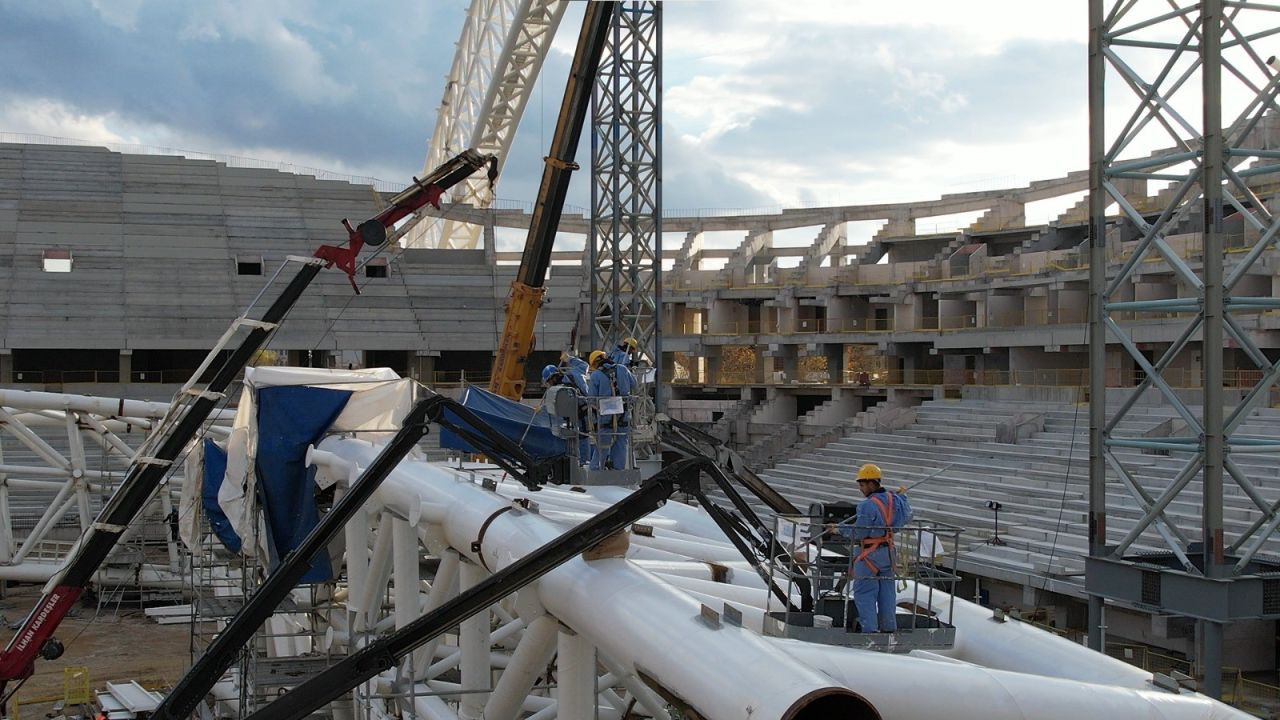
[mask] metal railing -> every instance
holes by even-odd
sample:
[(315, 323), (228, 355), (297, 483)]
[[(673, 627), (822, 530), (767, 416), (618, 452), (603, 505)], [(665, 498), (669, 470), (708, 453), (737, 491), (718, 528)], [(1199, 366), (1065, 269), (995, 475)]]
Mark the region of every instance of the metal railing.
[[(790, 554), (795, 566), (801, 569), (814, 603), (814, 617), (810, 626), (816, 628), (829, 627), (854, 631), (856, 616), (852, 599), (854, 565), (860, 552), (858, 543), (847, 538), (839, 529), (853, 525), (851, 517), (837, 526), (833, 519), (814, 515), (778, 515), (774, 522), (774, 537)], [(899, 609), (907, 612), (909, 619), (898, 623), (899, 631), (940, 629), (937, 614), (951, 616), (955, 587), (960, 578), (952, 569), (956, 566), (963, 529), (952, 525), (914, 521), (893, 530), (893, 568), (881, 569), (880, 579), (895, 582), (899, 591), (905, 590), (909, 580), (914, 588), (910, 602), (900, 599)], [(786, 596), (793, 599), (805, 591), (806, 584), (776, 558), (771, 558), (770, 567), (772, 577), (787, 579)], [(786, 618), (789, 623), (796, 613), (770, 594), (766, 611), (767, 615)], [(934, 591), (946, 592), (935, 601)], [(873, 531), (886, 528), (866, 528)], [(771, 631), (766, 622), (766, 634)]]
[[(708, 372), (701, 378), (689, 377), (677, 380), (678, 384), (733, 386), (763, 386), (811, 383), (865, 387), (926, 386), (1030, 387), (1088, 387), (1088, 368), (1060, 368), (1056, 369), (999, 370), (937, 369), (915, 370), (886, 369), (871, 371), (852, 369), (844, 370), (841, 383), (828, 383), (810, 374), (802, 378), (776, 373), (759, 374), (753, 370)], [(1171, 387), (1192, 389), (1202, 387), (1202, 372), (1193, 368), (1165, 369), (1163, 376)], [(1224, 387), (1244, 389), (1255, 387), (1263, 376), (1263, 370), (1224, 370)], [(1106, 387), (1132, 387), (1141, 383), (1145, 377), (1144, 371), (1113, 368), (1106, 371)], [(1272, 388), (1273, 403), (1280, 401), (1280, 388)]]

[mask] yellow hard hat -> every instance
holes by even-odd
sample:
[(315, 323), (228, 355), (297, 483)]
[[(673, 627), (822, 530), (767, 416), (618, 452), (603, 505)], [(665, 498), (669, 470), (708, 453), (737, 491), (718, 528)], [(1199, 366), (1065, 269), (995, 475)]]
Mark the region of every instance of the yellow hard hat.
[(633, 351), (638, 349), (639, 345), (637, 340), (633, 337), (627, 337), (622, 341), (622, 345), (625, 345)]
[(599, 361), (606, 357), (607, 357), (606, 353), (600, 350), (596, 350), (591, 352), (588, 359), (588, 363), (590, 367), (595, 367)]
[(868, 463), (861, 466), (856, 477), (857, 481), (871, 481), (880, 482), (882, 479), (882, 471), (876, 464)]

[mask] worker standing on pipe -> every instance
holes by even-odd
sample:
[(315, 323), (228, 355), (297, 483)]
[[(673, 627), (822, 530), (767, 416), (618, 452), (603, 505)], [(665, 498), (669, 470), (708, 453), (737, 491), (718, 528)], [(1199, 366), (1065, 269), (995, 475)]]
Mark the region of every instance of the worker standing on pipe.
[(635, 392), (636, 383), (633, 375), (626, 366), (613, 363), (604, 351), (596, 350), (589, 355), (589, 364), (592, 369), (588, 384), (588, 395), (596, 400), (596, 437), (591, 459), (591, 469), (625, 469), (627, 465), (627, 455), (629, 432), (626, 399)]
[(840, 533), (860, 544), (860, 552), (855, 556), (851, 556), (854, 580), (853, 591), (861, 632), (896, 632), (896, 599), (893, 550), (893, 529), (904, 526), (911, 519), (913, 512), (905, 496), (905, 488), (900, 487), (897, 492), (889, 492), (882, 487), (882, 471), (877, 465), (868, 463), (861, 466), (856, 477), (859, 489), (865, 500), (857, 506), (853, 526), (840, 526)]

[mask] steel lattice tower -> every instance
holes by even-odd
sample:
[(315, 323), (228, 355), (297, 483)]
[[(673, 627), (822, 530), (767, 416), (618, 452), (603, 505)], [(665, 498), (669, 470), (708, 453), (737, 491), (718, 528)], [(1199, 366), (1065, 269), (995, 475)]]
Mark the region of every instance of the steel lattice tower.
[(594, 98), (591, 141), (592, 145), (591, 230), (587, 243), (590, 266), (589, 309), (592, 318), (591, 347), (612, 347), (628, 335), (637, 339), (644, 354), (661, 368), (661, 337), (659, 321), (661, 283), (661, 2), (624, 2), (615, 16), (613, 31), (601, 61)]
[[(1280, 363), (1269, 360), (1252, 338), (1264, 327), (1262, 312), (1280, 308), (1280, 298), (1247, 293), (1242, 282), (1280, 230), (1280, 218), (1265, 200), (1275, 197), (1277, 92), (1279, 78), (1250, 44), (1280, 31), (1274, 7), (1230, 0), (1185, 1), (1091, 0), (1089, 85), (1090, 147), (1090, 553), (1088, 571), (1090, 646), (1101, 650), (1104, 599), (1197, 619), (1205, 693), (1219, 697), (1223, 625), (1235, 620), (1280, 617), (1280, 585), (1260, 573), (1276, 568), (1259, 562), (1255, 552), (1280, 523), (1280, 504), (1267, 501), (1231, 455), (1280, 451), (1276, 441), (1249, 437), (1238, 431), (1253, 409), (1267, 397), (1280, 374)], [(1140, 399), (1152, 389), (1178, 413), (1166, 433), (1138, 433), (1123, 423)], [(1224, 532), (1223, 495), (1227, 477), (1256, 505), (1256, 519), (1246, 530), (1230, 535)], [(1108, 408), (1108, 339), (1123, 349), (1112, 365), (1132, 359), (1141, 382), (1113, 408)], [(1156, 486), (1142, 477), (1135, 449), (1179, 457), (1180, 469), (1167, 485)], [(1134, 527), (1108, 536), (1108, 471), (1112, 488), (1142, 513)], [(1181, 335), (1163, 351), (1141, 345), (1145, 322), (1178, 322)], [(1202, 395), (1189, 397), (1176, 394), (1168, 374), (1189, 368), (1203, 379)], [(1233, 374), (1241, 390), (1236, 397), (1224, 393), (1224, 357), (1244, 369)], [(1168, 511), (1175, 500), (1201, 508), (1199, 526)], [(1133, 544), (1144, 537), (1168, 552), (1133, 554)], [(1118, 78), (1128, 94), (1105, 93), (1108, 78)], [(1147, 183), (1171, 183), (1164, 191), (1148, 196)], [(1107, 219), (1109, 205), (1120, 217)]]

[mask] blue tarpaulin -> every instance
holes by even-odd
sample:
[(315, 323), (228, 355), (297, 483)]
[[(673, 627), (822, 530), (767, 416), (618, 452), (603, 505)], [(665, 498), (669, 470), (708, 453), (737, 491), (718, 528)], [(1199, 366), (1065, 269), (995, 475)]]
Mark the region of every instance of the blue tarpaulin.
[(228, 454), (211, 439), (205, 438), (203, 448), (203, 479), (201, 487), (201, 500), (203, 509), (213, 532), (226, 548), (233, 552), (239, 552), (243, 543), (232, 527), (230, 522), (218, 502), (218, 493), (224, 479)]
[[(315, 497), (314, 468), (305, 467), (305, 455), (308, 445), (318, 442), (343, 409), (352, 392), (305, 386), (280, 386), (258, 389), (256, 478), (266, 519), (272, 567), (300, 543), (319, 521)], [(302, 582), (309, 583), (330, 580), (333, 576), (329, 557), (321, 551), (314, 559)]]
[[(533, 457), (540, 460), (566, 454), (568, 445), (565, 440), (553, 436), (551, 416), (541, 408), (537, 410), (473, 386), (467, 386), (460, 403), (482, 419), (488, 426), (519, 444)], [(443, 427), (440, 432), (440, 447), (466, 452), (480, 452), (455, 433)], [(446, 411), (449, 418), (457, 422), (462, 421)]]

